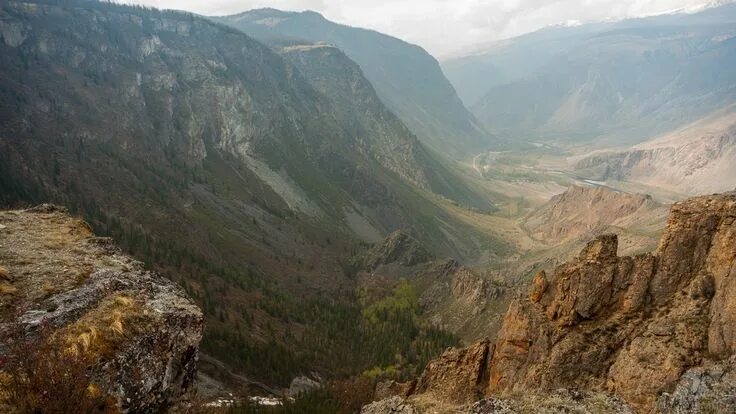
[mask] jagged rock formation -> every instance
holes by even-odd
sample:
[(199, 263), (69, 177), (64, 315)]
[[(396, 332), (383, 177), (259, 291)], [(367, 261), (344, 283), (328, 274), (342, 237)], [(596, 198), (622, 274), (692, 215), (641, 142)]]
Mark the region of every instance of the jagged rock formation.
[(381, 265), (395, 263), (402, 266), (413, 266), (422, 263), (426, 263), (434, 258), (419, 242), (404, 231), (399, 230), (392, 233), (379, 243), (378, 243), (364, 255), (364, 265), (368, 270), (372, 271), (376, 269)]
[(423, 316), (430, 324), (458, 335), (467, 343), (495, 333), (500, 325), (500, 314), (508, 303), (506, 288), (452, 259), (438, 259), (427, 250), (420, 242), (404, 231), (396, 231), (355, 259), (356, 265), (361, 276), (361, 286), (363, 290), (374, 291), (384, 289), (402, 278), (411, 282), (417, 290)]
[(577, 259), (558, 267), (537, 303), (525, 299), (514, 302), (507, 313), (490, 368), (489, 392), (540, 388), (577, 387), (611, 391), (638, 407), (651, 407), (658, 393), (672, 388), (682, 373), (690, 367), (700, 364), (705, 357), (726, 358), (734, 352), (734, 314), (731, 310), (732, 284), (728, 275), (733, 275), (736, 255), (736, 196), (732, 194), (693, 199), (674, 205), (657, 252), (633, 257), (617, 257), (617, 238), (612, 235), (603, 236), (590, 243)]
[(674, 391), (673, 398), (660, 400), (660, 407), (686, 404), (682, 395), (701, 392), (688, 384), (688, 377), (709, 377), (708, 388), (728, 376), (705, 367), (727, 359), (736, 352), (736, 291), (736, 192), (690, 199), (674, 205), (657, 251), (632, 257), (617, 257), (617, 236), (604, 235), (589, 243), (576, 258), (560, 266), (549, 276), (542, 272), (536, 276), (529, 295), (517, 298), (510, 306), (487, 365), (478, 364), (477, 359), (460, 357), (486, 347), (481, 343), (464, 350), (453, 350), (429, 365), (417, 390), (449, 389), (447, 378), (451, 384), (475, 383), (473, 387), (453, 387), (450, 395), (435, 393), (438, 399), (468, 400), (476, 397), (479, 387), (487, 395), (548, 392), (560, 388), (577, 389), (613, 394), (623, 399), (637, 411), (646, 412), (656, 408), (659, 393)]
[(5, 270), (0, 286), (0, 326), (5, 333), (16, 324), (25, 335), (34, 335), (42, 329), (50, 329), (60, 345), (89, 357), (92, 363), (94, 385), (115, 398), (120, 409), (125, 412), (151, 412), (160, 410), (191, 389), (195, 373), (199, 343), (202, 336), (203, 317), (201, 312), (174, 283), (144, 269), (143, 264), (123, 255), (110, 239), (95, 237), (85, 222), (71, 217), (64, 209), (48, 205), (31, 209), (0, 212), (0, 263)]
[(507, 287), (480, 275), (471, 269), (452, 260), (437, 262), (425, 270), (421, 275), (421, 280), (429, 284), (420, 297), (420, 302), (425, 313), (433, 325), (438, 326), (457, 334), (465, 341), (474, 341), (485, 336), (494, 336), (500, 326), (501, 316), (508, 303)]
[(417, 382), (416, 393), (430, 392), (434, 395), (444, 400), (460, 403), (472, 402), (478, 400), (484, 393), (483, 385), (488, 381), (486, 377), (488, 361), (491, 350), (490, 341), (484, 340), (467, 348), (459, 349), (451, 349), (447, 351), (438, 359), (429, 363)]

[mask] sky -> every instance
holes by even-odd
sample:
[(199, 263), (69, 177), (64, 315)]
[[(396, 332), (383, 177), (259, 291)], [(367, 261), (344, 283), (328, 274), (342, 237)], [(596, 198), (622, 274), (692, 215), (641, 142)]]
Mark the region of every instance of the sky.
[(664, 13), (676, 10), (695, 11), (709, 0), (206, 0), (120, 0), (127, 3), (143, 4), (154, 7), (184, 10), (207, 15), (219, 15), (232, 14), (256, 8), (269, 7), (291, 11), (313, 10), (336, 22), (376, 30), (422, 46), (437, 58), (442, 59), (468, 54), (498, 40), (515, 36), (552, 25), (627, 18)]

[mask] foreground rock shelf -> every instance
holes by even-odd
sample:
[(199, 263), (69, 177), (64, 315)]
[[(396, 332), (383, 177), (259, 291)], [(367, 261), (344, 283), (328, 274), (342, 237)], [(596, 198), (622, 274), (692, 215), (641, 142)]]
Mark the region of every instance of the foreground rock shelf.
[(50, 338), (66, 353), (82, 356), (92, 364), (90, 389), (108, 395), (122, 412), (154, 412), (165, 408), (191, 389), (203, 327), (202, 312), (177, 285), (156, 274), (145, 270), (142, 264), (125, 255), (107, 238), (95, 237), (86, 223), (72, 217), (62, 208), (44, 205), (32, 209), (0, 212), (0, 322), (3, 332), (12, 334), (3, 336), (0, 353), (12, 349), (12, 344), (38, 337)]

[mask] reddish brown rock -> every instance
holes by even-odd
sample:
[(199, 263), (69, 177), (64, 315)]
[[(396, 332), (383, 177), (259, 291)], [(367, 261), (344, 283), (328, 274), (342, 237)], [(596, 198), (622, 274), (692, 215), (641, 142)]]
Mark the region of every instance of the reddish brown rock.
[(653, 254), (620, 258), (616, 256), (617, 240), (614, 235), (602, 236), (587, 245), (578, 258), (557, 268), (545, 292), (512, 305), (507, 314), (491, 364), (490, 392), (544, 388), (572, 387), (609, 390), (642, 409), (652, 406), (659, 392), (671, 389), (685, 370), (701, 363), (707, 354), (724, 358), (734, 353), (736, 303), (733, 279), (736, 254), (736, 197), (732, 194), (696, 198), (674, 205), (658, 250)]
[(489, 340), (484, 340), (465, 349), (450, 348), (437, 359), (429, 363), (417, 382), (415, 393), (431, 393), (442, 400), (458, 403), (464, 403), (478, 400), (482, 395), (487, 385), (488, 373), (487, 374), (488, 360), (492, 346)]
[(548, 284), (545, 271), (543, 270), (536, 274), (532, 282), (532, 288), (530, 294), (530, 300), (535, 303), (540, 301), (547, 288)]
[[(542, 392), (565, 388), (615, 393), (643, 413), (653, 409), (659, 394), (673, 390), (683, 374), (709, 360), (723, 360), (736, 353), (736, 193), (694, 198), (675, 204), (658, 248), (654, 253), (630, 257), (617, 257), (617, 239), (615, 235), (604, 235), (589, 243), (577, 258), (558, 267), (549, 279), (542, 272), (534, 278), (529, 296), (517, 298), (509, 307), (494, 348), (480, 343), (465, 350), (454, 350), (430, 365), (420, 381), (419, 390), (442, 390), (447, 399), (470, 399), (475, 388), (487, 381), (478, 381), (488, 372), (486, 395), (508, 392)], [(486, 369), (477, 362), (486, 359), (477, 357), (482, 349), (493, 350)]]

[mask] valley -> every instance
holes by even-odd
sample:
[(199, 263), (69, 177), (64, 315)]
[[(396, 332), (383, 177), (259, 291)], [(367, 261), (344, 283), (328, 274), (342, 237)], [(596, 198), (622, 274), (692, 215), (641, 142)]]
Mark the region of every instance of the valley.
[[(0, 192), (0, 222), (0, 307), (3, 327), (16, 323), (12, 314), (30, 312), (42, 319), (24, 329), (33, 332), (57, 311), (49, 304), (91, 289), (96, 292), (80, 317), (73, 309), (65, 318), (73, 321), (112, 306), (114, 318), (101, 318), (100, 339), (115, 338), (116, 350), (94, 359), (94, 367), (138, 349), (156, 363), (156, 382), (170, 366), (187, 377), (181, 385), (127, 405), (123, 397), (138, 389), (124, 378), (96, 375), (121, 411), (212, 408), (271, 412), (410, 413), (469, 413), (518, 412), (559, 401), (564, 407), (600, 412), (638, 412), (681, 404), (670, 392), (688, 387), (679, 376), (712, 365), (731, 373), (723, 360), (733, 353), (728, 274), (733, 271), (733, 214), (736, 166), (736, 9), (731, 3), (699, 11), (544, 29), (500, 42), (475, 54), (439, 61), (421, 47), (382, 33), (337, 23), (313, 11), (291, 12), (268, 8), (215, 16), (88, 0), (13, 0), (0, 3)], [(126, 349), (127, 341), (146, 340), (119, 333), (131, 323), (118, 308), (130, 305), (109, 295), (133, 295), (146, 309), (159, 307), (162, 288), (190, 316), (186, 347), (166, 336), (186, 364), (184, 369), (143, 345)], [(36, 250), (41, 270), (63, 267), (56, 290), (38, 285), (30, 266)], [(143, 288), (89, 276), (112, 267), (126, 277), (148, 282)], [(80, 346), (96, 341), (97, 328), (77, 334)], [(664, 384), (635, 388), (621, 384), (644, 379)], [(660, 361), (661, 349), (677, 353), (676, 361)], [(693, 340), (662, 340), (676, 330)], [(84, 258), (86, 266), (70, 265), (72, 256)], [(66, 249), (57, 257), (54, 242)]]

